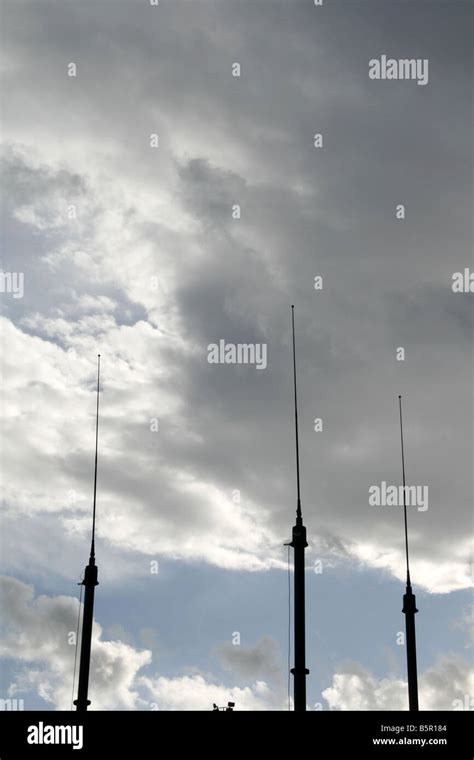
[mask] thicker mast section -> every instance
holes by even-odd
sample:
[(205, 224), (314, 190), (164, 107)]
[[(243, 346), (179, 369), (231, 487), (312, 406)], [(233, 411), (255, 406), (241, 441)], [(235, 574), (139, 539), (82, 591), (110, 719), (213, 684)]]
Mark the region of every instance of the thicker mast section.
[(415, 615), (418, 611), (416, 607), (416, 598), (412, 591), (411, 585), (407, 585), (405, 594), (403, 597), (403, 609), (402, 611), (405, 615), (406, 639), (407, 663), (408, 690), (409, 704), (409, 711), (419, 711), (418, 698), (417, 665), (416, 643), (415, 622)]
[(81, 647), (78, 689), (78, 696), (74, 703), (78, 711), (86, 711), (90, 703), (88, 696), (91, 650), (91, 643), (93, 619), (95, 586), (98, 585), (98, 569), (92, 557), (85, 569), (83, 584), (85, 588), (84, 595), (83, 617)]

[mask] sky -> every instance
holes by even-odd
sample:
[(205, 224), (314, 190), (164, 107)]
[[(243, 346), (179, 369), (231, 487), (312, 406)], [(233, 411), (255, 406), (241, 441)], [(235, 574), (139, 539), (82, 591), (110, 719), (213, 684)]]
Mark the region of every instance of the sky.
[[(398, 395), (402, 394), (407, 483), (426, 489), (427, 502), (408, 506), (411, 576), (419, 613), (416, 618), (421, 709), (473, 709), (472, 511), (473, 407), (472, 293), (453, 290), (453, 274), (472, 268), (472, 6), (462, 0), (252, 0), (119, 0), (2, 0), (2, 209), (0, 318), (2, 434), (0, 697), (24, 699), (25, 709), (71, 709), (80, 580), (89, 555), (94, 454), (96, 356), (101, 353), (100, 432), (96, 550), (99, 578), (95, 604), (90, 687), (91, 710), (207, 710), (233, 700), (238, 710), (285, 710), (293, 706), (288, 691), (288, 627), (293, 581), (287, 548), (296, 508), (290, 304), (295, 304), (303, 513), (309, 542), (306, 559), (308, 710), (407, 710), (403, 604), (405, 566), (402, 506), (369, 503), (370, 487), (401, 484)], [(428, 80), (369, 78), (371, 59), (428, 61)], [(265, 347), (265, 363), (211, 363), (209, 347), (220, 342)]]

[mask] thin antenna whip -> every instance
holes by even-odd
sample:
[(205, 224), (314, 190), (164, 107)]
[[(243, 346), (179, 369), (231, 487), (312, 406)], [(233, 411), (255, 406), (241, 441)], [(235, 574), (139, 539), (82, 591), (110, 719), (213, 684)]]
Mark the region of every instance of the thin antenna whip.
[(93, 513), (92, 528), (91, 551), (91, 557), (95, 558), (95, 535), (96, 513), (97, 474), (98, 464), (98, 440), (99, 418), (99, 398), (100, 368), (100, 354), (98, 354), (97, 381), (96, 417), (95, 455), (94, 481), (93, 500)]
[(296, 363), (295, 333), (294, 312), (294, 305), (291, 306), (292, 316), (292, 328), (293, 350), (293, 366), (294, 388), (294, 405), (295, 427), (296, 460), (297, 493), (297, 521), (301, 521), (302, 517), (300, 493), (300, 477), (299, 454), (299, 442), (298, 419), (297, 394)]
[(406, 557), (407, 579), (407, 586), (411, 585), (410, 579), (409, 562), (408, 533), (407, 520), (406, 497), (406, 483), (405, 470), (404, 447), (403, 431), (402, 408), (402, 398), (399, 394), (399, 408), (400, 424), (401, 446), (402, 473), (403, 483), (403, 496), (404, 518), (405, 540)]

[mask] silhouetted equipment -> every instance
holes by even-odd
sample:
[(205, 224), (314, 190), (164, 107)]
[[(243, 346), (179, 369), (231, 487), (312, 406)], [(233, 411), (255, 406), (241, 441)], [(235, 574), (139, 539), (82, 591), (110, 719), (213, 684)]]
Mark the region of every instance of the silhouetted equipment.
[(213, 711), (233, 711), (235, 706), (235, 703), (229, 701), (227, 707), (220, 707), (214, 703), (213, 706)]
[(405, 533), (406, 567), (407, 573), (406, 588), (406, 592), (403, 597), (403, 608), (402, 612), (405, 614), (406, 634), (407, 670), (408, 681), (409, 711), (418, 711), (417, 659), (416, 652), (415, 615), (418, 611), (416, 607), (416, 598), (412, 591), (409, 566), (408, 530), (407, 525), (405, 464), (404, 453), (403, 427), (402, 416), (402, 397), (399, 395), (399, 407), (400, 423), (402, 470), (403, 484), (404, 523)]
[(77, 711), (86, 711), (90, 702), (88, 695), (93, 617), (95, 587), (98, 583), (98, 568), (95, 563), (95, 534), (97, 479), (98, 449), (99, 403), (100, 363), (100, 354), (98, 356), (97, 375), (96, 424), (94, 481), (93, 496), (93, 512), (91, 544), (89, 562), (85, 569), (84, 578), (82, 582), (84, 586), (84, 600), (82, 633), (78, 688), (78, 696), (74, 703), (77, 707)]
[(296, 452), (296, 473), (297, 495), (296, 523), (292, 530), (292, 540), (289, 545), (294, 548), (294, 646), (295, 666), (290, 670), (294, 677), (294, 711), (306, 711), (306, 677), (309, 671), (306, 667), (305, 658), (305, 549), (308, 545), (306, 538), (306, 529), (303, 523), (300, 493), (299, 441), (297, 396), (296, 361), (294, 313), (294, 305), (291, 306), (292, 318), (293, 362), (294, 396), (295, 436)]

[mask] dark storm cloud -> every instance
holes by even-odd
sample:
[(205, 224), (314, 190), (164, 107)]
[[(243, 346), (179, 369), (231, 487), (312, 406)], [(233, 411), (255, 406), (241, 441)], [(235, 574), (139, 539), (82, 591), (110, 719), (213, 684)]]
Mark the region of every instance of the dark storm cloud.
[[(402, 548), (398, 513), (375, 514), (366, 501), (370, 483), (399, 478), (395, 399), (400, 391), (407, 397), (407, 447), (413, 435), (417, 446), (409, 470), (431, 485), (434, 501), (427, 515), (414, 515), (414, 558), (440, 560), (448, 541), (463, 544), (471, 494), (468, 460), (472, 449), (469, 346), (471, 323), (468, 298), (451, 293), (451, 274), (467, 265), (471, 231), (468, 210), (471, 199), (467, 33), (458, 6), (432, 5), (427, 23), (428, 4), (326, 3), (322, 10), (305, 3), (160, 4), (155, 10), (138, 3), (69, 5), (47, 2), (29, 7), (8, 4), (5, 15), (12, 42), (7, 80), (18, 85), (28, 76), (29, 87), (44, 96), (27, 98), (23, 87), (12, 88), (10, 124), (19, 144), (31, 144), (55, 169), (30, 169), (32, 189), (87, 195), (86, 228), (76, 245), (87, 241), (94, 274), (89, 288), (80, 259), (67, 252), (44, 303), (64, 302), (79, 276), (81, 294), (112, 297), (118, 324), (134, 325), (144, 315), (168, 337), (150, 344), (142, 422), (121, 423), (116, 432), (120, 446), (104, 469), (104, 486), (136, 503), (138, 526), (155, 523), (154, 478), (160, 480), (160, 521), (184, 520), (189, 511), (171, 473), (182, 470), (217, 486), (229, 496), (236, 487), (252, 505), (261, 505), (275, 544), (286, 531), (294, 500), (288, 304), (297, 303), (304, 492), (311, 535), (327, 532), (332, 546), (356, 543)], [(368, 60), (382, 53), (430, 59), (430, 83), (424, 89), (411, 82), (373, 82), (368, 79)], [(268, 370), (207, 364), (207, 345), (220, 339), (236, 342), (267, 342)], [(161, 426), (159, 449), (151, 452), (146, 441), (146, 418), (152, 416), (158, 366), (161, 389), (179, 396), (179, 411)], [(132, 236), (121, 252), (104, 244), (99, 225), (118, 203), (116, 233)], [(178, 218), (171, 231), (165, 206), (158, 216), (146, 209), (134, 189), (151, 199), (168, 190)], [(153, 271), (173, 273), (161, 302), (140, 291), (141, 279)], [(197, 509), (187, 526), (207, 530), (212, 517)], [(457, 519), (445, 527), (444, 504), (455, 503)], [(71, 81), (64, 72), (68, 60), (78, 63), (78, 79)], [(160, 151), (152, 153), (147, 142), (152, 131), (160, 134)], [(124, 465), (130, 450), (137, 453), (134, 475)], [(230, 68), (233, 60), (242, 64), (242, 77), (234, 81)], [(25, 194), (24, 167), (16, 166), (18, 188)], [(406, 221), (395, 220), (396, 204), (406, 204)], [(24, 305), (26, 317), (39, 307), (33, 296)], [(395, 362), (396, 347), (406, 347), (406, 363)], [(313, 133), (323, 133), (324, 148), (313, 148)], [(313, 277), (324, 275), (323, 292), (313, 290)], [(324, 433), (313, 432), (314, 417), (323, 417)], [(232, 204), (241, 204), (242, 219), (231, 219)], [(80, 313), (63, 308), (65, 320), (76, 321)], [(24, 324), (45, 335), (40, 319)], [(113, 194), (117, 186), (130, 188), (121, 199)], [(46, 251), (51, 241), (38, 236)], [(89, 322), (75, 332), (82, 338)]]

